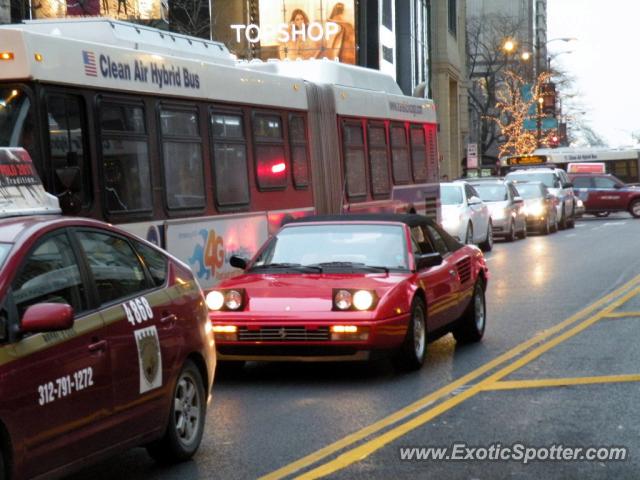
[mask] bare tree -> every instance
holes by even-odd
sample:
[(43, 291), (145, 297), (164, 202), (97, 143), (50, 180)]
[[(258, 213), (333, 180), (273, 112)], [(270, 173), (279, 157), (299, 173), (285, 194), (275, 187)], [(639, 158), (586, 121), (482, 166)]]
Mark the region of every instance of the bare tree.
[(169, 0), (169, 27), (171, 31), (207, 39), (210, 38), (210, 28), (211, 23), (210, 19), (209, 4), (209, 0)]
[(497, 14), (469, 18), (467, 24), (467, 37), (468, 72), (470, 80), (469, 93), (469, 102), (471, 113), (471, 121), (475, 126), (478, 138), (479, 148), (485, 159), (489, 158), (493, 162), (497, 160), (497, 143), (501, 136), (500, 123), (495, 121), (500, 118), (500, 111), (497, 107), (497, 101), (496, 93), (505, 80), (505, 72), (509, 71), (524, 76), (532, 76), (532, 57), (528, 64), (520, 61), (520, 57), (515, 53), (508, 53), (503, 48), (505, 40), (517, 38), (519, 32), (523, 31), (526, 27), (523, 23), (515, 20), (511, 17)]

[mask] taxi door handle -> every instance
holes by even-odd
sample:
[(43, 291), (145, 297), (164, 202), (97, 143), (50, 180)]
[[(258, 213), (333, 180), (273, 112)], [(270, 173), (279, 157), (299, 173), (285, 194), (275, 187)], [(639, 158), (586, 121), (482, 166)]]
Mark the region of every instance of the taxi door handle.
[(101, 340), (93, 343), (89, 344), (88, 348), (90, 352), (94, 352), (105, 351), (107, 347), (107, 341), (105, 340)]
[(175, 321), (177, 320), (177, 316), (174, 314), (166, 314), (167, 312), (166, 313), (165, 311), (165, 316), (161, 317), (160, 320), (160, 324), (168, 326), (172, 326)]

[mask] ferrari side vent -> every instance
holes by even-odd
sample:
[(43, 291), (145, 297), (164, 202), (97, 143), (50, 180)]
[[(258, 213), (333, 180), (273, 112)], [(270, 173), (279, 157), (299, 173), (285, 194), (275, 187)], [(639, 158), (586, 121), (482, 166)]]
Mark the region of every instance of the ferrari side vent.
[(471, 258), (467, 257), (457, 262), (456, 266), (460, 280), (461, 284), (467, 283), (471, 278)]

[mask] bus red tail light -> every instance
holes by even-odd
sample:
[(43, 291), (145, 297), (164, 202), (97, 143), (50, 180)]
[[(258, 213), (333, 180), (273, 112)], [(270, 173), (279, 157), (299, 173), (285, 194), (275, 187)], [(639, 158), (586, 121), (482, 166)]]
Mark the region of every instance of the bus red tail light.
[(4, 52), (0, 52), (0, 60), (5, 60), (9, 61), (10, 60), (14, 60), (14, 53), (12, 52), (6, 51), (2, 51)]

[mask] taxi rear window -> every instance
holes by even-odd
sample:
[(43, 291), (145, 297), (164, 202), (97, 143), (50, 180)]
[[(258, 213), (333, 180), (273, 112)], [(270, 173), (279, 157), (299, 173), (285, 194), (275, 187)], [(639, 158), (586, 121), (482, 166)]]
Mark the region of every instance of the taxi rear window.
[(0, 266), (2, 266), (11, 248), (12, 244), (6, 243), (0, 243)]

